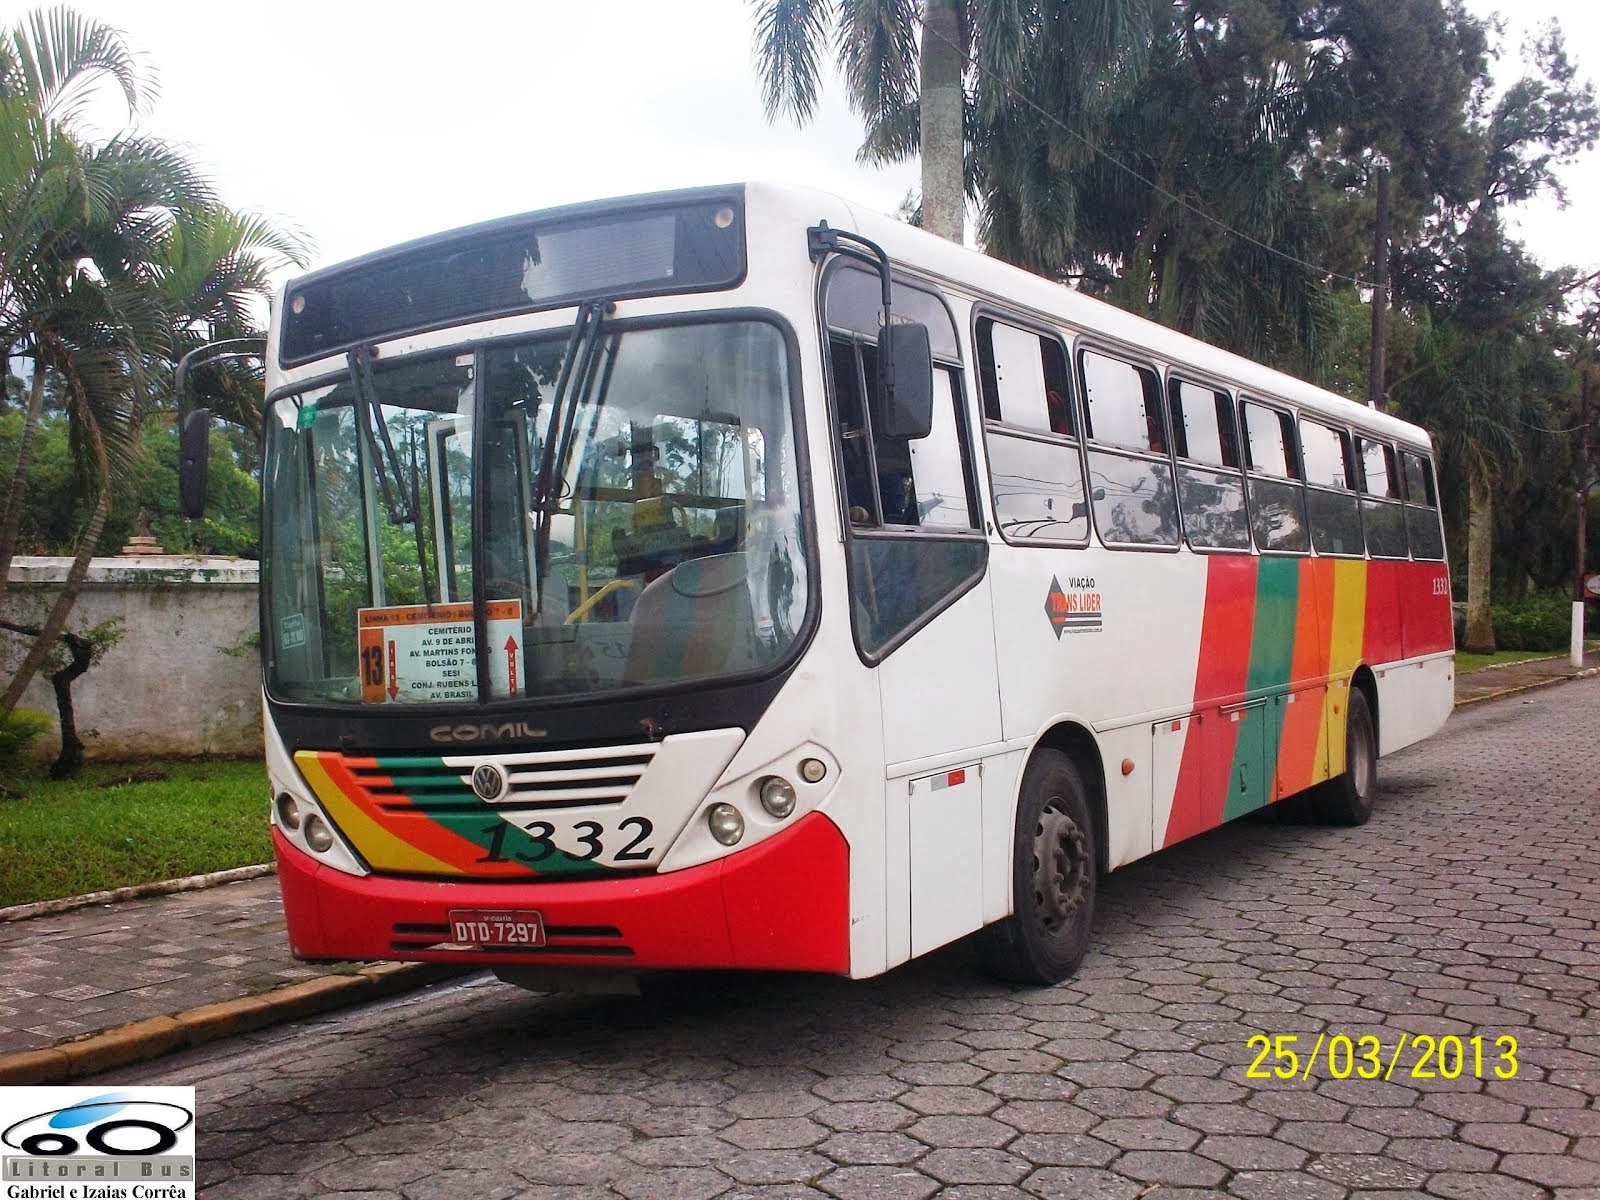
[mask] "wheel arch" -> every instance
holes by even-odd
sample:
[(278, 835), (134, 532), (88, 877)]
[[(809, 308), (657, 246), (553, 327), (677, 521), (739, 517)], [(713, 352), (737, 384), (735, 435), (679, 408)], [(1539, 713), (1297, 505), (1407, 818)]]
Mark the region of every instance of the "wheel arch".
[(1376, 676), (1370, 666), (1362, 664), (1353, 673), (1351, 687), (1362, 692), (1367, 702), (1372, 721), (1374, 737), (1380, 738), (1377, 745), (1381, 746), (1381, 717)]
[(1106, 781), (1103, 761), (1097, 741), (1088, 727), (1073, 721), (1061, 721), (1045, 731), (1035, 744), (1023, 769), (1023, 775), (1041, 749), (1055, 750), (1067, 756), (1079, 771), (1088, 790), (1092, 817), (1095, 825), (1096, 859), (1100, 875), (1106, 874), (1109, 850), (1109, 833), (1107, 817)]

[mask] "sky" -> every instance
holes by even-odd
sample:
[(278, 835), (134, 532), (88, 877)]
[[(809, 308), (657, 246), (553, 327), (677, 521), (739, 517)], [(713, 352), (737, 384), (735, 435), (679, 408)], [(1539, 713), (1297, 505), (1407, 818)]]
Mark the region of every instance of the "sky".
[[(470, 222), (592, 198), (747, 179), (802, 182), (891, 212), (918, 183), (915, 163), (873, 169), (855, 161), (861, 132), (837, 82), (825, 87), (819, 111), (806, 127), (764, 118), (752, 56), (752, 17), (746, 0), (453, 0), (449, 3), (277, 0), (269, 5), (179, 3), (174, 0), (70, 0), (73, 8), (119, 28), (159, 74), (160, 96), (140, 128), (186, 147), (233, 207), (267, 214), (309, 238), (313, 267)], [(1537, 202), (1520, 222), (1520, 235), (1542, 263), (1600, 269), (1600, 153), (1599, 149), (1562, 172), (1573, 204), (1564, 212)], [(1586, 79), (1600, 78), (1600, 5), (1588, 0), (1516, 0), (1499, 72), (1510, 78), (1523, 32), (1553, 16), (1562, 20), (1569, 53)], [(33, 6), (0, 0), (0, 25), (8, 29)], [(1469, 0), (1480, 15), (1512, 6)]]

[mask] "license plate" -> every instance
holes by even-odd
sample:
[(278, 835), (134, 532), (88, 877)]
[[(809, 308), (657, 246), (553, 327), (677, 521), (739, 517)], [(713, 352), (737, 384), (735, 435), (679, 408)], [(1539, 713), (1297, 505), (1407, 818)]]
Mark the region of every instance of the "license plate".
[(485, 946), (517, 946), (538, 947), (546, 944), (543, 921), (540, 912), (521, 910), (453, 910), (449, 913), (452, 941), (459, 944)]

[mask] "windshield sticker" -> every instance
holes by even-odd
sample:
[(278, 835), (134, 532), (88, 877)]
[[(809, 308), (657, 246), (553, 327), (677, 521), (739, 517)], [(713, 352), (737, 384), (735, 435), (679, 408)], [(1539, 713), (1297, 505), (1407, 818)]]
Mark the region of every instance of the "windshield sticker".
[[(423, 702), (477, 699), (477, 667), (472, 604), (409, 605), (359, 609), (358, 636), (364, 703)], [(518, 660), (522, 630), (520, 599), (490, 601), (486, 606), (488, 645), (494, 649), (490, 656), (491, 696), (514, 695), (518, 690)]]
[(297, 430), (310, 430), (314, 425), (318, 411), (318, 403), (309, 401), (298, 410), (296, 421)]
[(284, 650), (302, 648), (306, 643), (306, 621), (303, 614), (295, 613), (281, 618), (279, 622), (279, 647)]
[(1053, 576), (1045, 607), (1046, 615), (1059, 641), (1064, 632), (1100, 632), (1103, 626), (1102, 599), (1093, 577), (1069, 577), (1067, 590), (1063, 590), (1058, 578)]

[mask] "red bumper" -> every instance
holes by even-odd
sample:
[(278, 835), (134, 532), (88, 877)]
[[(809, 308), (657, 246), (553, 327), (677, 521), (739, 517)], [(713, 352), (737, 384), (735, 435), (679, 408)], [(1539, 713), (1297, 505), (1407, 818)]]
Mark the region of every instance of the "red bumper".
[[(624, 969), (722, 968), (811, 971), (844, 974), (849, 972), (849, 851), (842, 834), (826, 816), (813, 812), (786, 831), (748, 850), (711, 863), (663, 875), (603, 880), (509, 883), (350, 876), (317, 863), (274, 831), (274, 843), (291, 947), (296, 956), (315, 959), (435, 961)], [(534, 909), (543, 916), (548, 946), (510, 950), (449, 950), (448, 913), (453, 909)]]

